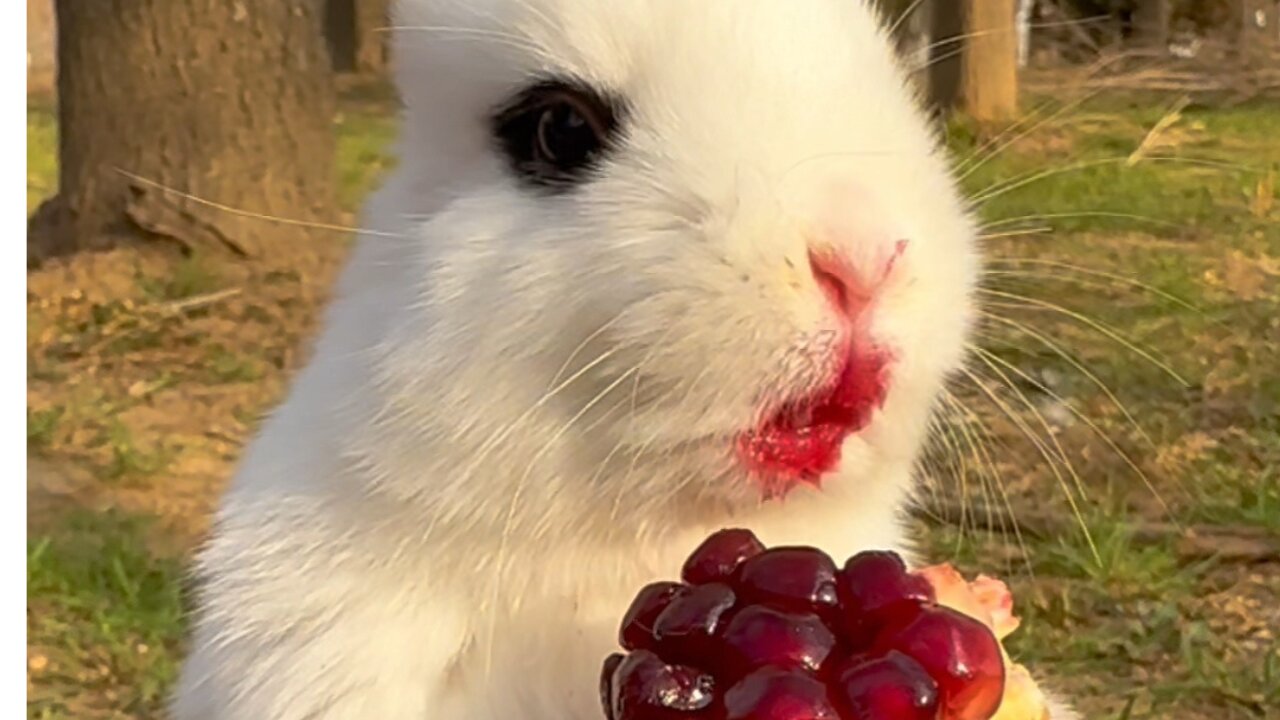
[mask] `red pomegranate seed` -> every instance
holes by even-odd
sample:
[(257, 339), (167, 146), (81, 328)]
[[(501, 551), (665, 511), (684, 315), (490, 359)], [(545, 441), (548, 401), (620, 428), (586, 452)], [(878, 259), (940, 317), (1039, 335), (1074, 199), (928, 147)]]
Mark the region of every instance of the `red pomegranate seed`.
[(703, 714), (694, 714), (709, 708), (714, 700), (714, 681), (712, 677), (694, 668), (667, 664), (655, 654), (646, 650), (638, 650), (627, 656), (617, 667), (613, 676), (610, 708), (612, 717), (618, 720), (672, 720), (702, 718)]
[(855, 650), (865, 648), (874, 640), (881, 626), (892, 621), (894, 616), (904, 613), (914, 615), (914, 605), (932, 602), (935, 598), (933, 589), (924, 578), (908, 573), (905, 563), (896, 553), (871, 551), (861, 553), (849, 559), (839, 575), (838, 586), (843, 628)]
[(729, 529), (717, 532), (704, 541), (691, 555), (683, 566), (682, 577), (685, 582), (696, 585), (729, 580), (734, 573), (744, 561), (765, 551), (764, 546), (752, 532), (742, 529)]
[(664, 657), (683, 662), (699, 662), (716, 655), (717, 649), (714, 637), (727, 613), (733, 609), (736, 599), (734, 592), (728, 585), (715, 583), (706, 585), (695, 586), (672, 600), (655, 620), (653, 630), (656, 646)]
[(748, 675), (726, 692), (724, 699), (727, 720), (842, 720), (829, 700), (826, 685), (806, 673), (767, 667)]
[(801, 669), (818, 672), (827, 661), (836, 645), (836, 638), (817, 615), (788, 613), (761, 606), (750, 606), (737, 613), (724, 630), (721, 638), (726, 654), (723, 666), (731, 676), (738, 677), (759, 667), (770, 666), (787, 669)]
[(884, 657), (864, 660), (849, 667), (840, 677), (833, 692), (846, 709), (845, 720), (939, 720), (939, 690), (937, 684), (915, 660), (897, 651), (891, 651)]
[(607, 720), (615, 720), (612, 704), (612, 692), (614, 677), (618, 668), (624, 660), (626, 656), (620, 653), (615, 653), (607, 657), (603, 665), (599, 686), (599, 691), (602, 705)]
[(803, 612), (816, 612), (824, 615), (833, 611), (837, 605), (836, 566), (828, 555), (814, 548), (794, 547), (772, 548), (747, 560), (740, 567), (736, 586), (742, 596), (752, 602), (776, 606), (782, 609)]
[(947, 607), (930, 605), (919, 607), (913, 619), (897, 627), (887, 627), (874, 643), (873, 655), (897, 650), (909, 656), (919, 663), (938, 684), (943, 709), (947, 720), (987, 720), (997, 711), (1002, 700), (1005, 679), (1002, 653), (997, 640), (989, 628), (981, 622)]
[(655, 643), (653, 632), (654, 624), (658, 616), (676, 596), (686, 592), (685, 586), (672, 582), (657, 582), (644, 587), (638, 594), (624, 616), (620, 630), (620, 643), (626, 650), (651, 649)]

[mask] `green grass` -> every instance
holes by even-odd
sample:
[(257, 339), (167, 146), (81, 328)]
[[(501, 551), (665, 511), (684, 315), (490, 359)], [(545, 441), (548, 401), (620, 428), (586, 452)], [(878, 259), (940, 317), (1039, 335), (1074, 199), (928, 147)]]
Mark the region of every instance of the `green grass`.
[[(1004, 372), (1032, 402), (1064, 401), (1090, 419), (1057, 430), (1056, 440), (1042, 440), (1048, 460), (976, 392), (960, 392), (990, 427), (1002, 460), (1012, 459), (1001, 480), (976, 463), (968, 470), (989, 487), (1013, 485), (1012, 516), (1057, 520), (1055, 533), (1023, 536), (1021, 549), (1010, 534), (935, 528), (933, 547), (974, 571), (989, 567), (991, 557), (1011, 556), (1008, 567), (1026, 622), (1013, 641), (1014, 653), (1064, 679), (1094, 718), (1272, 718), (1280, 707), (1280, 643), (1273, 635), (1236, 637), (1244, 620), (1221, 621), (1219, 603), (1203, 600), (1226, 588), (1272, 608), (1280, 597), (1273, 571), (1180, 554), (1174, 530), (1162, 539), (1136, 539), (1136, 523), (1207, 524), (1230, 531), (1280, 534), (1280, 340), (1275, 323), (1280, 314), (1280, 219), (1273, 175), (1280, 169), (1280, 110), (1273, 104), (1214, 109), (1193, 106), (1162, 136), (1166, 141), (1132, 165), (1127, 161), (1168, 108), (1102, 100), (1045, 124), (986, 163), (968, 163), (967, 193), (987, 199), (978, 208), (991, 236), (988, 311), (1031, 328), (1030, 333), (993, 321), (984, 340), (989, 350), (1027, 375)], [(966, 126), (956, 125), (951, 139), (961, 158), (973, 157), (979, 146)], [(1005, 401), (1039, 437), (1044, 434), (1015, 391)], [(1052, 455), (1060, 442), (1079, 481)], [(1105, 386), (1142, 428), (1137, 430), (1098, 384)], [(1006, 385), (993, 370), (974, 364), (994, 387)]]
[(208, 372), (212, 381), (216, 383), (236, 383), (253, 382), (262, 376), (260, 364), (257, 360), (242, 353), (238, 353), (220, 346), (209, 347), (207, 362)]
[(34, 411), (28, 408), (27, 417), (27, 438), (28, 446), (34, 449), (40, 449), (49, 445), (53, 435), (56, 431), (64, 413), (63, 408), (50, 408), (50, 409)]
[(27, 210), (29, 214), (35, 210), (43, 200), (55, 194), (57, 190), (57, 138), (56, 119), (49, 107), (29, 105), (27, 115)]
[(200, 254), (192, 254), (178, 262), (163, 280), (139, 275), (138, 283), (145, 296), (156, 301), (177, 301), (213, 292), (221, 288), (222, 282), (212, 263)]
[[(1168, 161), (1098, 164), (1129, 156), (1162, 113), (1138, 110), (1066, 135), (1071, 142), (1044, 153), (1005, 152), (966, 181), (972, 193), (1051, 168), (1090, 167), (1047, 177), (993, 198), (980, 211), (997, 233), (1024, 226), (1051, 230), (1043, 234), (992, 240), (991, 302), (995, 312), (1034, 327), (1058, 347), (1052, 347), (1030, 334), (1004, 331), (990, 345), (994, 352), (1035, 378), (1051, 373), (1059, 379), (1053, 391), (1086, 407), (1103, 405), (1095, 379), (1111, 388), (1158, 446), (1206, 434), (1213, 443), (1181, 468), (1184, 487), (1225, 486), (1197, 494), (1194, 510), (1213, 516), (1240, 501), (1252, 510), (1237, 515), (1239, 520), (1274, 528), (1280, 519), (1273, 488), (1262, 488), (1255, 502), (1228, 489), (1243, 484), (1252, 489), (1265, 471), (1280, 462), (1280, 345), (1273, 322), (1280, 310), (1280, 227), (1275, 210), (1263, 218), (1251, 210), (1250, 199), (1280, 165), (1280, 114), (1273, 105), (1219, 110), (1190, 109), (1172, 132), (1188, 132), (1178, 144), (1157, 152)], [(1135, 430), (1113, 414), (1097, 420), (1113, 437), (1134, 439)], [(1096, 376), (1090, 379), (1057, 350), (1066, 349)], [(1136, 440), (1121, 443), (1138, 452)], [(1274, 183), (1268, 192), (1277, 206)], [(1152, 220), (1115, 217), (1123, 214)]]
[(140, 717), (156, 716), (176, 672), (184, 623), (181, 598), (182, 575), (179, 561), (157, 555), (146, 543), (146, 523), (142, 519), (84, 512), (67, 517), (59, 526), (27, 540), (27, 568), (29, 650), (43, 658), (40, 678), (42, 690), (28, 707), (28, 717), (51, 720), (85, 717), (103, 710), (83, 706), (85, 684), (101, 691), (99, 697), (110, 697), (118, 710)]
[[(1065, 308), (1071, 315), (988, 294), (989, 309), (1034, 331), (992, 326), (983, 345), (1028, 376), (1006, 373), (1022, 394), (1006, 395), (1011, 407), (1061, 398), (1090, 420), (1062, 426), (1055, 434), (1080, 477), (1055, 478), (1048, 462), (972, 390), (960, 395), (990, 428), (993, 454), (1005, 463), (1002, 482), (978, 462), (968, 466), (975, 486), (1005, 483), (1018, 520), (1052, 519), (1049, 531), (1025, 533), (1021, 549), (1012, 534), (938, 524), (928, 530), (931, 548), (970, 571), (1001, 571), (1012, 580), (1025, 622), (1012, 641), (1017, 656), (1057, 677), (1095, 718), (1254, 720), (1280, 706), (1280, 646), (1261, 635), (1239, 635), (1246, 622), (1219, 609), (1219, 597), (1253, 597), (1263, 621), (1280, 596), (1275, 572), (1182, 553), (1177, 535), (1140, 535), (1139, 523), (1202, 524), (1280, 535), (1280, 278), (1270, 274), (1269, 260), (1280, 262), (1280, 210), (1265, 210), (1268, 174), (1280, 169), (1280, 107), (1189, 108), (1146, 159), (1125, 163), (1168, 107), (1105, 98), (1041, 126), (976, 168), (962, 183), (975, 196), (1003, 186), (978, 209), (989, 229), (990, 289)], [(182, 630), (178, 561), (150, 551), (142, 523), (127, 518), (79, 514), (31, 539), (28, 546), (31, 643), (51, 660), (38, 682), (31, 718), (111, 716), (78, 706), (87, 695), (133, 717), (151, 717), (174, 672)], [(352, 210), (386, 168), (395, 121), (367, 106), (350, 109), (338, 122), (341, 201)], [(28, 113), (28, 208), (55, 188), (55, 131), (50, 115), (35, 108)], [(104, 436), (119, 477), (150, 477), (165, 467), (165, 445), (156, 438), (136, 438), (122, 425)], [(271, 361), (236, 348), (210, 347), (196, 383), (255, 383)], [(154, 299), (179, 299), (219, 289), (217, 273), (193, 257), (172, 277), (146, 288)], [(74, 413), (47, 409), (28, 413), (28, 447), (39, 449), (74, 422)], [(958, 124), (951, 139), (961, 159), (972, 156), (978, 143)], [(1136, 430), (1097, 383), (1107, 387), (1143, 428)], [(106, 325), (120, 309), (106, 303), (90, 321)], [(974, 369), (1004, 384), (978, 362)], [(1127, 452), (1140, 474), (1117, 451)], [(262, 282), (291, 282), (283, 275)], [(149, 342), (136, 333), (127, 342)]]
[(382, 175), (392, 166), (393, 160), (388, 153), (395, 131), (395, 121), (383, 114), (376, 114), (366, 110), (343, 113), (337, 125), (338, 138), (337, 159), (339, 178), (339, 199), (344, 207), (354, 209)]
[[(1206, 479), (1196, 485), (1197, 507), (1193, 516), (1197, 521), (1225, 525), (1245, 525), (1258, 527), (1280, 535), (1280, 461), (1271, 463), (1256, 475), (1248, 475), (1233, 462), (1227, 461), (1209, 468), (1204, 474)], [(1273, 436), (1269, 440), (1274, 443), (1277, 439)]]
[(174, 453), (161, 445), (149, 448), (141, 446), (130, 429), (118, 420), (112, 419), (108, 425), (100, 441), (108, 447), (110, 460), (102, 473), (103, 478), (109, 480), (139, 480), (158, 475), (171, 461)]
[[(1060, 232), (1109, 232), (1139, 229), (1160, 237), (1180, 239), (1204, 238), (1222, 231), (1259, 229), (1268, 223), (1247, 213), (1248, 196), (1264, 173), (1280, 168), (1280, 155), (1274, 139), (1280, 136), (1280, 114), (1273, 105), (1263, 104), (1225, 109), (1187, 108), (1171, 133), (1162, 134), (1175, 144), (1151, 149), (1132, 167), (1127, 160), (1140, 147), (1147, 132), (1159, 122), (1165, 107), (1132, 107), (1112, 101), (1091, 103), (1090, 107), (1055, 118), (1052, 106), (1027, 120), (1029, 127), (1041, 122), (1027, 140), (1041, 140), (1036, 152), (1004, 152), (993, 162), (967, 168), (966, 188), (975, 196), (1005, 188), (981, 208), (984, 218), (1006, 220), (1025, 217)], [(966, 128), (958, 126), (953, 134), (953, 145), (963, 158), (982, 148)], [(1061, 145), (1045, 138), (1063, 138)]]

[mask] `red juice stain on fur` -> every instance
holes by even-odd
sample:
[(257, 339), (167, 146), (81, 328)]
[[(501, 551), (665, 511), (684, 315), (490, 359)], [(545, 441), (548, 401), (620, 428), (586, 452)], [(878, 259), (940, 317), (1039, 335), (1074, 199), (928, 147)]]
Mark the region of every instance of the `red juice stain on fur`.
[(886, 398), (891, 353), (881, 348), (874, 347), (861, 351), (851, 352), (836, 380), (830, 387), (810, 397), (784, 405), (767, 418), (761, 426), (740, 436), (737, 442), (739, 454), (753, 474), (762, 480), (767, 497), (781, 496), (800, 483), (819, 484), (822, 476), (839, 466), (844, 439), (867, 426)]

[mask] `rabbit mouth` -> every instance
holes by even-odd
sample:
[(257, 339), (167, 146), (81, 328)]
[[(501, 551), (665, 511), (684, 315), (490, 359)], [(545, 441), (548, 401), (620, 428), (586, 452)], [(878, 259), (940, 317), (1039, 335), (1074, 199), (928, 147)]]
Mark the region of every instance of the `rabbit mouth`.
[(785, 403), (766, 416), (761, 424), (737, 437), (737, 449), (739, 456), (753, 474), (762, 480), (768, 496), (783, 495), (798, 484), (819, 485), (822, 477), (839, 467), (844, 440), (867, 427), (886, 399), (892, 353), (880, 346), (850, 352), (833, 382), (817, 393)]

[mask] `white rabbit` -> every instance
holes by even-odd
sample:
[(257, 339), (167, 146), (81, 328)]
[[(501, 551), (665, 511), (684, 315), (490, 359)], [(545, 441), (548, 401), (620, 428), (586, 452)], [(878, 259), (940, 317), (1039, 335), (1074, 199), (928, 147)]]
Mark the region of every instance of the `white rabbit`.
[(364, 210), (364, 233), (343, 277), (312, 360), (245, 456), (198, 563), (199, 601), (192, 648), (172, 707), (178, 720), (600, 720), (597, 678), (627, 604), (644, 583), (677, 576), (682, 558), (709, 532), (727, 526), (749, 526), (768, 544), (815, 544), (841, 559), (867, 548), (911, 550), (900, 519), (933, 406), (947, 375), (962, 362), (980, 264), (975, 227), (873, 8), (856, 0), (398, 0), (394, 13), (397, 83), (405, 105), (396, 170)]

